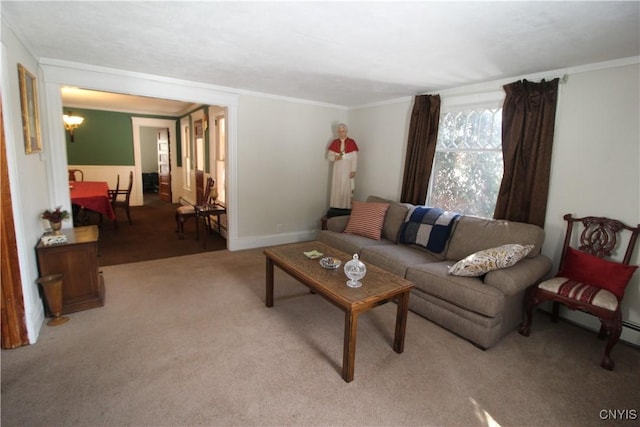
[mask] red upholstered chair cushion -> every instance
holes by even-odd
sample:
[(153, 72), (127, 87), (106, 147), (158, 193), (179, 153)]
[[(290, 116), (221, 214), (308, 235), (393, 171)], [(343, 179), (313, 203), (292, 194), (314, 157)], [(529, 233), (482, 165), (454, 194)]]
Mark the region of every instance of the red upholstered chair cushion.
[(563, 267), (557, 276), (568, 278), (574, 281), (591, 285), (611, 291), (618, 299), (622, 299), (626, 286), (637, 268), (637, 266), (623, 264), (603, 259), (568, 247)]
[(361, 202), (353, 201), (352, 208), (349, 220), (344, 232), (347, 234), (355, 234), (377, 240), (380, 240), (386, 212), (389, 207), (389, 203), (365, 202)]

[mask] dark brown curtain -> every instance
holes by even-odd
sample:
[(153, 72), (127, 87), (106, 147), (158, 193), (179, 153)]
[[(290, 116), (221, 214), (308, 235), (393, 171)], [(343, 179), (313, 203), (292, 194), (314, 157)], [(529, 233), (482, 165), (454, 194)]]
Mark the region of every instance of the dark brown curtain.
[(547, 203), (551, 160), (559, 78), (548, 82), (533, 83), (525, 80), (512, 83), (504, 86), (506, 96), (503, 107), (502, 130), (502, 138), (504, 173), (493, 218), (529, 223), (543, 227), (545, 218)]
[(411, 117), (410, 124), (401, 197), (401, 202), (424, 206), (433, 163), (437, 140), (441, 102), (439, 95), (420, 95), (415, 97), (414, 105)]

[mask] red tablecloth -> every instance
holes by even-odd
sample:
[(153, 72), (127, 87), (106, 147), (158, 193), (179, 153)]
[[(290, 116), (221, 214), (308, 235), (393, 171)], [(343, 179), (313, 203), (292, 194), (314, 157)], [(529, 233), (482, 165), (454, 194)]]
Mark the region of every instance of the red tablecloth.
[(75, 204), (87, 209), (98, 212), (105, 215), (111, 220), (115, 220), (115, 215), (109, 198), (108, 189), (108, 182), (77, 181), (75, 182), (70, 182), (70, 195), (72, 204)]

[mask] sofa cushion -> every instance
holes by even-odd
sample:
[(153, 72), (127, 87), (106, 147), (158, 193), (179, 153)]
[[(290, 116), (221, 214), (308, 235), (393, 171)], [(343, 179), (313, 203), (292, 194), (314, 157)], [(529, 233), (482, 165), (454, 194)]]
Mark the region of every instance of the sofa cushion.
[(382, 237), (391, 241), (397, 243), (399, 238), (400, 232), (409, 211), (414, 206), (407, 203), (401, 203), (393, 201), (376, 196), (369, 196), (366, 202), (389, 203), (389, 208), (385, 216), (382, 232)]
[(458, 261), (478, 251), (512, 243), (526, 244), (533, 244), (534, 248), (528, 253), (527, 258), (533, 258), (539, 254), (544, 240), (544, 230), (536, 225), (504, 220), (493, 220), (467, 216), (463, 216), (458, 220), (446, 253), (446, 259)]
[(533, 245), (508, 244), (493, 248), (479, 251), (459, 261), (448, 270), (449, 274), (460, 276), (480, 276), (494, 270), (509, 267), (514, 265), (523, 258), (533, 249)]
[(384, 221), (386, 213), (389, 207), (389, 203), (372, 203), (353, 201), (351, 214), (344, 233), (349, 234), (354, 234), (373, 239), (380, 240)]
[(413, 283), (416, 289), (446, 301), (462, 308), (485, 316), (494, 317), (500, 316), (504, 308), (505, 295), (499, 290), (490, 286), (486, 286), (478, 277), (465, 277), (449, 275), (448, 270), (453, 264), (449, 261), (416, 265), (408, 268), (405, 278)]
[(361, 236), (326, 230), (320, 230), (317, 235), (317, 240), (343, 252), (350, 254), (360, 253), (363, 247), (381, 245), (393, 245), (393, 243), (385, 239), (376, 240)]
[(418, 314), (435, 323), (472, 342), (481, 348), (487, 349), (496, 343), (503, 334), (504, 322), (504, 312), (500, 316), (492, 317), (484, 316), (462, 308), (425, 293), (412, 289), (411, 296), (409, 300), (409, 309)]
[(410, 266), (431, 262), (441, 261), (426, 250), (421, 250), (415, 247), (404, 245), (378, 245), (376, 246), (369, 246), (362, 249), (360, 258), (362, 262), (373, 264), (400, 277), (405, 277), (406, 271)]
[(337, 216), (333, 217), (327, 219), (326, 224), (327, 229), (331, 231), (343, 233), (349, 220), (349, 216)]
[(534, 258), (526, 258), (520, 261), (513, 266), (506, 268), (491, 271), (484, 276), (483, 281), (485, 285), (497, 288), (507, 296), (511, 296), (521, 294), (530, 286), (536, 283), (550, 272), (552, 268), (552, 261), (546, 256), (542, 254)]

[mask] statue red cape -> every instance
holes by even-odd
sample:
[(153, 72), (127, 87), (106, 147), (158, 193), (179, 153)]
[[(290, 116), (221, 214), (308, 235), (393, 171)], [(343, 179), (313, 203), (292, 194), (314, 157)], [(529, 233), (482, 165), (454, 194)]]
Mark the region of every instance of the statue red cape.
[[(359, 151), (359, 149), (355, 141), (356, 140), (354, 140), (350, 138), (346, 138), (345, 143), (345, 154), (348, 153), (355, 151)], [(340, 149), (341, 143), (340, 139), (334, 139), (336, 140), (332, 141), (329, 147), (329, 150), (334, 152), (336, 153), (340, 153)]]

